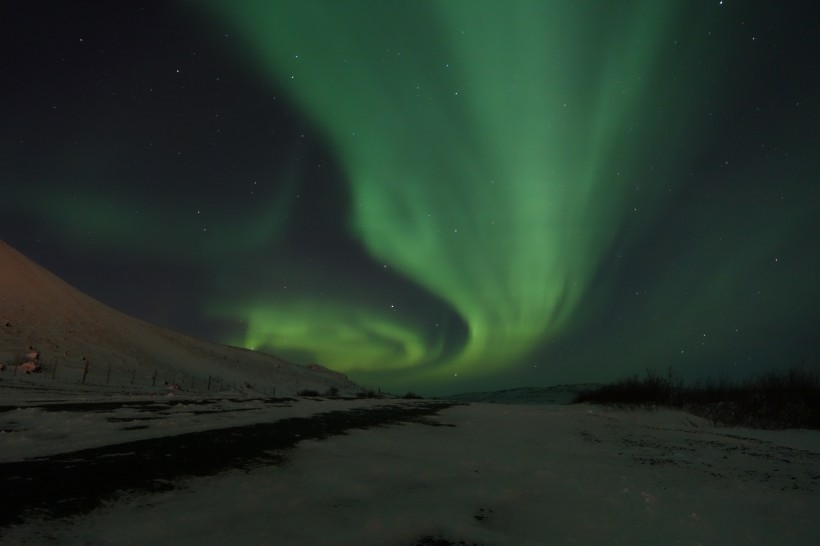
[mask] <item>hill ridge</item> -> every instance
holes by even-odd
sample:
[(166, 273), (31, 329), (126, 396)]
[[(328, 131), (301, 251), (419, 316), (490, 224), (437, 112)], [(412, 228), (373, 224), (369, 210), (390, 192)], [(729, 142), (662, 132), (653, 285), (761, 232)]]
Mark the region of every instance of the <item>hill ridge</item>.
[(152, 383), (175, 382), (181, 377), (190, 378), (191, 385), (210, 385), (211, 379), (218, 378), (225, 383), (250, 385), (268, 392), (275, 388), (276, 394), (294, 394), (302, 389), (323, 390), (334, 387), (343, 392), (358, 390), (358, 386), (342, 374), (331, 374), (299, 365), (271, 355), (201, 340), (157, 326), (120, 312), (87, 295), (28, 258), (4, 241), (0, 240), (0, 363), (13, 364), (18, 356), (33, 347), (40, 351), (42, 368), (48, 373), (58, 367), (60, 377), (75, 380), (90, 368), (99, 382), (99, 374), (105, 369), (107, 383), (111, 376), (146, 382), (150, 376)]

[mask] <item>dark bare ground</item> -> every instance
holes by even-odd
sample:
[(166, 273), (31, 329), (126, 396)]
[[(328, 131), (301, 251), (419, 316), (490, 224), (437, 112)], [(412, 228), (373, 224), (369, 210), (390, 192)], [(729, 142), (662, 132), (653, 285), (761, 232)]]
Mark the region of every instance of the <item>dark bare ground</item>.
[(155, 492), (173, 489), (182, 479), (214, 475), (232, 469), (249, 469), (260, 466), (281, 464), (285, 459), (284, 452), (304, 439), (321, 439), (345, 433), (349, 429), (361, 429), (407, 422), (425, 422), (424, 417), (456, 404), (450, 402), (430, 401), (411, 404), (399, 404), (322, 413), (306, 418), (290, 418), (271, 422), (197, 432), (88, 449), (54, 456), (0, 464), (0, 527), (22, 523), (29, 514), (49, 518), (67, 517), (90, 512), (104, 502), (130, 492)]

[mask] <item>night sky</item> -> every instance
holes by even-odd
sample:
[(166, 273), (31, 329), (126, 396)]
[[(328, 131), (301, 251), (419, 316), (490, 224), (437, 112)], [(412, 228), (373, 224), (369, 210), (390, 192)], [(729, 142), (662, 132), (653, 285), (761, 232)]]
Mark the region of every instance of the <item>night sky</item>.
[(816, 3), (726, 0), (362, 1), (191, 0), (179, 2), (4, 2), (0, 10), (0, 238), (85, 292), (126, 313), (197, 337), (268, 352), (302, 363), (320, 362), (369, 387), (430, 394), (613, 379), (650, 368), (691, 378), (747, 375), (776, 368), (818, 364), (820, 329), (820, 50)]

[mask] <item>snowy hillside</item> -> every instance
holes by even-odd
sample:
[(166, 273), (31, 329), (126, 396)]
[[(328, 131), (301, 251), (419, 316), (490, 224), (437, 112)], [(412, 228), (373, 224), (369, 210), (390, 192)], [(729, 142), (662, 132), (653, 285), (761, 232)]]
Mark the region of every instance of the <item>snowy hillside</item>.
[(6, 370), (0, 373), (0, 381), (9, 380), (16, 375), (12, 365), (25, 362), (27, 353), (35, 351), (39, 354), (38, 363), (42, 367), (41, 382), (106, 385), (144, 388), (175, 384), (189, 390), (216, 391), (247, 384), (266, 394), (291, 395), (305, 389), (323, 391), (332, 388), (351, 393), (361, 389), (344, 376), (320, 366), (303, 367), (266, 354), (207, 342), (152, 325), (114, 310), (75, 289), (0, 240), (0, 363), (6, 364)]

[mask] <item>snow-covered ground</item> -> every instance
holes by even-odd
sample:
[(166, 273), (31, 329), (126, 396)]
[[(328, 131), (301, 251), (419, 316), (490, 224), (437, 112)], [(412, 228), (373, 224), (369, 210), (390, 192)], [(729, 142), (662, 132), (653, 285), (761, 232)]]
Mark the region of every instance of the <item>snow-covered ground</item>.
[(517, 405), (524, 404), (570, 404), (580, 393), (592, 390), (600, 386), (600, 384), (570, 384), (568, 385), (558, 385), (547, 387), (523, 387), (492, 391), (461, 393), (443, 397), (444, 399), (462, 402), (469, 402), (503, 404), (513, 404)]
[(189, 433), (243, 426), (297, 417), (307, 417), (318, 413), (386, 405), (386, 400), (278, 399), (260, 397), (254, 393), (227, 392), (208, 398), (195, 397), (184, 393), (154, 397), (141, 395), (85, 399), (71, 398), (54, 401), (20, 402), (0, 407), (0, 463), (45, 457), (147, 439), (174, 436)]
[[(277, 451), (277, 457), (223, 469), (216, 474), (181, 477), (170, 486), (152, 491), (123, 489), (89, 512), (57, 519), (29, 513), (21, 524), (0, 528), (1, 544), (153, 544), (422, 545), (455, 544), (508, 545), (583, 544), (816, 544), (820, 529), (820, 431), (770, 431), (718, 428), (686, 413), (664, 410), (651, 412), (602, 409), (594, 406), (475, 405), (450, 407), (425, 418), (323, 437), (308, 432), (293, 448)], [(155, 436), (188, 438), (185, 433), (257, 423), (276, 423), (293, 416), (316, 417), (331, 411), (361, 415), (404, 403), (408, 408), (429, 402), (371, 400), (277, 402), (236, 398), (201, 403), (190, 401), (158, 407), (109, 407), (106, 413), (25, 409), (1, 412), (0, 450), (7, 469), (25, 457), (52, 455)], [(126, 465), (121, 472), (137, 472)]]

